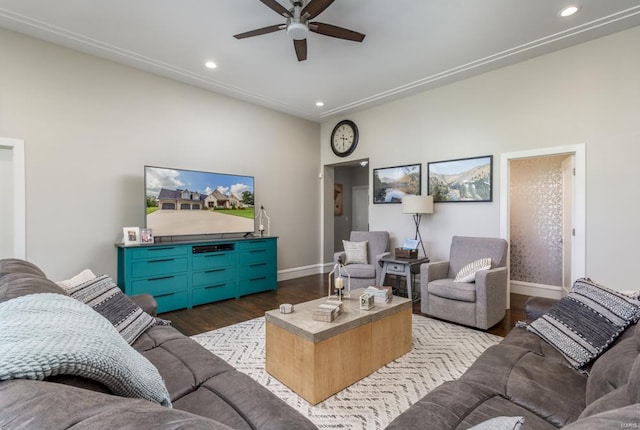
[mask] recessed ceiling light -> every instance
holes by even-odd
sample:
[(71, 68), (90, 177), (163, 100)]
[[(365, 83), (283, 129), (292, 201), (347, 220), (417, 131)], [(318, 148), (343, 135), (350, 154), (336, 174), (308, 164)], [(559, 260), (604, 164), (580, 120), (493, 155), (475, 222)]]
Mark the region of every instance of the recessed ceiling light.
[(207, 61), (205, 64), (206, 67), (210, 69), (215, 69), (217, 66), (215, 62), (211, 61)]
[(571, 16), (572, 15), (576, 13), (579, 9), (577, 6), (573, 5), (563, 8), (560, 12), (560, 16), (565, 17)]
[(315, 105), (317, 106), (315, 107), (322, 107), (324, 106), (324, 102), (320, 101), (317, 101)]

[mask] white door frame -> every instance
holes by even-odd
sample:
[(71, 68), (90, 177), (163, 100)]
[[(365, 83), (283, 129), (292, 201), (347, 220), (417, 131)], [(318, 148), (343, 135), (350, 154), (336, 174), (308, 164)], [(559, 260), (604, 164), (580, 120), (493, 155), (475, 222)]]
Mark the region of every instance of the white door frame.
[[(585, 143), (564, 146), (521, 151), (501, 154), (500, 165), (500, 236), (508, 241), (510, 237), (509, 178), (509, 160), (566, 154), (573, 154), (575, 158), (575, 198), (574, 202), (575, 214), (575, 234), (572, 252), (571, 279), (575, 280), (580, 277), (584, 277), (586, 273), (586, 152)], [(560, 298), (561, 291), (550, 291), (532, 286), (525, 294), (554, 298)], [(508, 298), (511, 291), (511, 283), (509, 279)]]
[(23, 140), (6, 138), (0, 137), (0, 149), (7, 149), (12, 151), (13, 183), (13, 219), (14, 223), (13, 230), (13, 235), (14, 241), (13, 248), (14, 258), (26, 259), (26, 191), (25, 168), (25, 149)]

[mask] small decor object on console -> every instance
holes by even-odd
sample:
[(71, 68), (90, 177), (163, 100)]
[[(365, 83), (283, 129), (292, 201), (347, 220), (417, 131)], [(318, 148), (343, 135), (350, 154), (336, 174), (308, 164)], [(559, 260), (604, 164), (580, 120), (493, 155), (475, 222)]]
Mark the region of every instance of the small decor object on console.
[(139, 227), (123, 227), (123, 239), (122, 241), (124, 245), (131, 245), (140, 243), (140, 231)]
[(360, 309), (364, 310), (368, 310), (372, 309), (375, 305), (375, 299), (373, 295), (366, 293), (365, 293), (360, 296)]
[(143, 244), (150, 244), (154, 243), (154, 238), (153, 236), (152, 229), (148, 228), (141, 228), (140, 231), (140, 243)]
[(259, 217), (259, 228), (260, 236), (264, 236), (265, 226), (265, 220), (266, 222), (266, 235), (270, 237), (270, 218), (267, 214), (265, 209), (264, 206), (261, 206)]

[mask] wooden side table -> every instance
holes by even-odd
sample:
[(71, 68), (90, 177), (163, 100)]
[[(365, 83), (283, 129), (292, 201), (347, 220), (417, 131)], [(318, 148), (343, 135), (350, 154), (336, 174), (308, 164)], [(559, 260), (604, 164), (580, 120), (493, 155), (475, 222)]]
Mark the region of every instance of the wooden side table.
[(400, 282), (400, 276), (404, 276), (406, 278), (407, 292), (407, 297), (413, 300), (412, 284), (413, 282), (412, 275), (419, 272), (421, 264), (429, 262), (429, 258), (425, 257), (411, 258), (396, 258), (395, 255), (390, 255), (381, 259), (382, 265), (381, 282), (383, 285), (387, 274), (391, 274), (396, 275), (396, 287), (399, 288)]

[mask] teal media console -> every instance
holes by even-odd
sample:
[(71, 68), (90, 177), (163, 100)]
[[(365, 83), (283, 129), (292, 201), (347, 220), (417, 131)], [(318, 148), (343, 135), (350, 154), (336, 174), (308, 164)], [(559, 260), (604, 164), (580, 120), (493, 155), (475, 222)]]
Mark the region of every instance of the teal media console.
[(118, 285), (128, 295), (147, 293), (153, 295), (158, 304), (158, 313), (195, 306), (277, 288), (277, 237), (262, 237), (257, 238), (187, 242), (171, 242), (142, 245), (128, 245), (117, 244), (118, 260)]

